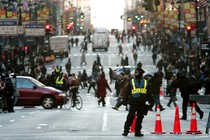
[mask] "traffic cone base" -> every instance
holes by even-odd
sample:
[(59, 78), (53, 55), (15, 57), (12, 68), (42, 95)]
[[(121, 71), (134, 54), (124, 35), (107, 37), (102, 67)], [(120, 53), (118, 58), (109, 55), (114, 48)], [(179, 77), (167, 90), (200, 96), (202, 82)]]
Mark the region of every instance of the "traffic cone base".
[(195, 131), (186, 131), (185, 135), (186, 134), (201, 134), (203, 133), (199, 130)]
[(192, 114), (190, 124), (190, 130), (186, 131), (185, 135), (186, 134), (201, 134), (203, 133), (199, 130), (197, 130), (197, 122), (196, 117), (195, 104), (193, 104), (192, 107)]
[(183, 132), (170, 132), (170, 134), (183, 134)]
[(151, 134), (166, 134), (166, 132), (162, 132), (164, 131), (160, 132), (151, 132)]

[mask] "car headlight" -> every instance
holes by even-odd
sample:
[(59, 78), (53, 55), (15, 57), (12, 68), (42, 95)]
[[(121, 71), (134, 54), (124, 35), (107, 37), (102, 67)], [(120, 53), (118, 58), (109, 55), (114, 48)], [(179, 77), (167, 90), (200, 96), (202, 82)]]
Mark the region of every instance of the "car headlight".
[(67, 95), (64, 93), (60, 93), (57, 95), (64, 97)]

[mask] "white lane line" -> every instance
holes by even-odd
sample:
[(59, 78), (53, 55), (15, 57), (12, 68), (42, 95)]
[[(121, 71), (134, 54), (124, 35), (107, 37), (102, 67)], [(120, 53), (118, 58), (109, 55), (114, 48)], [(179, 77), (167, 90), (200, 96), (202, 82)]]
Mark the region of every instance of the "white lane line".
[(102, 131), (106, 131), (107, 129), (107, 118), (108, 120), (107, 116), (108, 116), (106, 111), (105, 113), (104, 111), (103, 117), (102, 130)]
[(9, 122), (11, 123), (15, 121), (15, 119), (11, 120)]

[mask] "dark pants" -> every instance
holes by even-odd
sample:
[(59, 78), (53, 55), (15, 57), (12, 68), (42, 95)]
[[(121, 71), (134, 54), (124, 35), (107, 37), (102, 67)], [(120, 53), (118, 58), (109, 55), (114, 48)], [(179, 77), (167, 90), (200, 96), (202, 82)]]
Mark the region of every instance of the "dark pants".
[(182, 106), (182, 110), (183, 116), (181, 117), (186, 118), (187, 118), (187, 111), (188, 103), (190, 103), (191, 107), (195, 102), (195, 110), (200, 114), (204, 112), (202, 111), (201, 110), (197, 104), (196, 101), (189, 101), (189, 98), (183, 98)]
[(89, 83), (88, 94), (91, 88), (93, 88), (95, 92), (96, 90), (96, 88), (95, 88), (96, 84), (97, 83), (91, 83), (90, 85)]
[(100, 99), (98, 101), (99, 105), (101, 101), (104, 107), (106, 103), (105, 101), (105, 97), (100, 97)]
[(139, 105), (130, 105), (130, 107), (127, 117), (127, 119), (124, 125), (124, 131), (125, 133), (129, 133), (130, 127), (132, 124), (133, 120), (136, 114), (136, 116), (137, 116), (135, 128), (135, 133), (140, 133), (140, 132), (142, 128), (142, 122), (144, 117), (143, 113), (144, 115), (142, 108), (139, 107)]

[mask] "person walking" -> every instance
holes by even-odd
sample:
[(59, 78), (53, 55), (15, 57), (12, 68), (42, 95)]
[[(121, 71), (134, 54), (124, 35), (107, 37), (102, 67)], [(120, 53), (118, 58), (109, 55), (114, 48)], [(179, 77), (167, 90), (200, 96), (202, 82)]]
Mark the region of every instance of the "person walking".
[(126, 88), (131, 79), (128, 75), (124, 75), (122, 78), (122, 79), (119, 83), (119, 89), (120, 87), (119, 96), (117, 98), (117, 102), (115, 106), (111, 108), (114, 109), (118, 111), (118, 109), (121, 105), (125, 104), (123, 105), (126, 105), (126, 110), (128, 110), (125, 99), (126, 98), (125, 94)]
[(83, 49), (81, 56), (81, 61), (80, 65), (83, 65), (84, 62), (86, 66), (87, 64), (86, 59), (86, 55), (84, 50)]
[[(186, 76), (186, 72), (182, 71), (184, 72), (181, 72), (177, 73), (176, 79), (172, 82), (172, 86), (175, 86), (173, 87), (179, 88), (179, 89), (181, 93), (181, 97), (183, 98), (182, 105), (182, 115), (181, 120), (187, 120), (187, 110), (188, 104), (189, 102), (192, 107), (192, 104), (195, 104), (195, 108), (198, 113), (199, 113), (200, 117), (200, 119), (202, 119), (204, 114), (202, 110), (199, 107), (195, 101), (190, 101), (189, 99), (189, 95), (192, 94), (198, 94), (198, 89), (193, 88), (197, 86), (189, 84), (191, 83), (190, 78)], [(192, 78), (191, 80), (193, 80)]]
[(67, 63), (65, 65), (66, 70), (68, 75), (69, 76), (71, 72), (71, 67), (72, 63), (71, 65), (71, 59), (69, 58)]
[(106, 89), (108, 89), (112, 94), (112, 91), (106, 79), (105, 80), (105, 75), (103, 74), (102, 73), (97, 81), (97, 90), (99, 98), (98, 103), (99, 107), (100, 106), (101, 101), (104, 108), (106, 104), (105, 99), (107, 93)]
[(110, 84), (114, 83), (114, 77), (112, 68), (109, 68), (109, 72)]
[(164, 108), (163, 107), (160, 102), (160, 88), (162, 84), (162, 81), (157, 72), (155, 74), (154, 72), (154, 76), (148, 81), (148, 86), (149, 86), (151, 91), (150, 91), (154, 97), (155, 108), (155, 112), (157, 109), (157, 105), (160, 105), (160, 111), (162, 111), (166, 109)]
[(137, 63), (138, 55), (136, 49), (133, 53), (134, 64), (136, 67)]
[(14, 74), (16, 73), (12, 74), (11, 83), (12, 81), (13, 89), (13, 99), (14, 103), (13, 104), (15, 105), (17, 101), (17, 97), (20, 96), (19, 93), (18, 89), (17, 88), (17, 83), (16, 74)]
[[(142, 76), (144, 72), (144, 70), (140, 69), (136, 69), (134, 74), (135, 76), (128, 84), (126, 92), (126, 99), (128, 100), (127, 102), (130, 106), (130, 108), (128, 112), (127, 118), (124, 124), (124, 130), (122, 134), (123, 136), (127, 136), (129, 132), (131, 126), (133, 122), (133, 120), (136, 114), (137, 118), (135, 128), (135, 136), (139, 137), (144, 136), (141, 132), (142, 126), (143, 117), (147, 115), (149, 109), (153, 107), (154, 104), (154, 100), (152, 95), (147, 88), (147, 82)], [(148, 104), (146, 103), (148, 100)]]
[(94, 93), (96, 92), (96, 86), (95, 88), (96, 84), (96, 78), (94, 74), (92, 73), (88, 78), (89, 87), (88, 88), (88, 94), (90, 92), (91, 88), (93, 88), (95, 92)]
[(122, 45), (120, 43), (118, 46), (119, 54), (118, 52), (119, 57), (121, 54), (124, 55)]
[(177, 88), (176, 88), (172, 86), (172, 82), (175, 80), (175, 76), (173, 76), (169, 79), (171, 80), (168, 80), (167, 85), (167, 90), (165, 90), (169, 93), (167, 93), (170, 97), (169, 101), (167, 105), (168, 107), (172, 107), (170, 106), (172, 102), (176, 108), (177, 103), (176, 105), (176, 101), (177, 99), (176, 96)]

